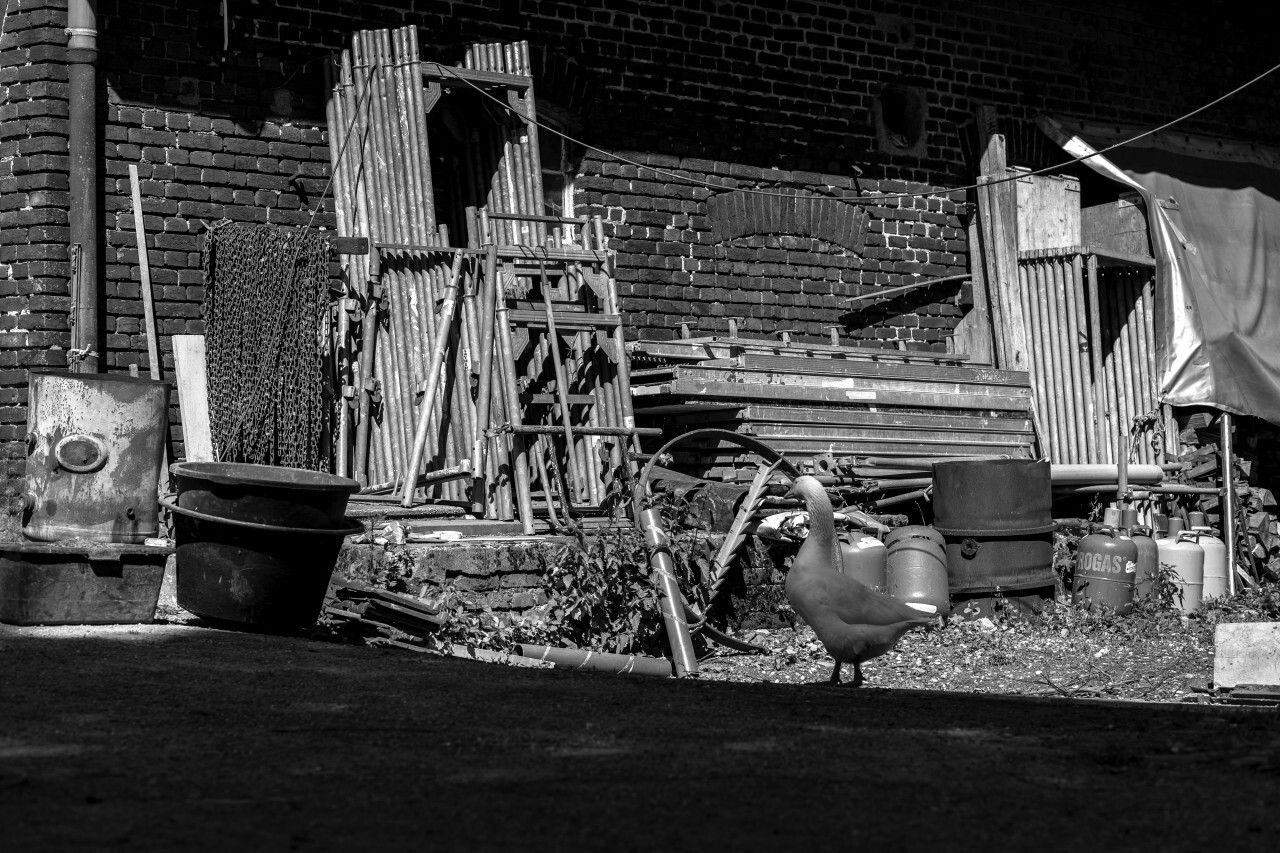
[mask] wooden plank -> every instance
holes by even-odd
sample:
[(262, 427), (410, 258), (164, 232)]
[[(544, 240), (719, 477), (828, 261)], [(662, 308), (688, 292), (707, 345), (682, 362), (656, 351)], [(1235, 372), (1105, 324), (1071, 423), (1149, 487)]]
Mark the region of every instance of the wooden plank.
[(772, 385), (784, 385), (794, 388), (828, 388), (859, 392), (894, 391), (979, 397), (1002, 396), (1029, 400), (1033, 393), (1028, 385), (995, 386), (977, 382), (953, 381), (898, 380), (889, 375), (880, 378), (873, 371), (862, 377), (837, 377), (758, 370), (739, 370), (680, 365), (673, 367), (672, 381), (689, 380), (715, 382), (735, 382)]
[[(1018, 300), (1017, 279), (1017, 214), (1015, 192), (1012, 182), (1008, 180), (1005, 139), (1001, 134), (989, 133), (980, 162), (981, 173), (978, 178), (978, 211), (986, 276), (993, 303), (998, 310), (993, 313), (998, 368), (1024, 370), (1029, 368), (1026, 325)], [(980, 129), (994, 128), (994, 109), (985, 105), (978, 108), (976, 120)]]
[(1029, 386), (1029, 374), (1024, 371), (1010, 371), (972, 366), (944, 366), (933, 364), (878, 364), (871, 362), (836, 358), (822, 359), (802, 358), (753, 353), (748, 353), (728, 361), (735, 362), (744, 369), (875, 378), (918, 379), (933, 381), (942, 380), (991, 385)]
[(155, 320), (154, 299), (149, 269), (149, 259), (145, 236), (138, 169), (136, 165), (130, 163), (128, 170), (131, 188), (132, 212), (140, 276), (140, 289), (144, 310), (145, 332), (148, 350), (150, 377), (155, 380), (161, 380), (161, 365)]
[(205, 339), (203, 335), (172, 335), (172, 342), (175, 365), (175, 384), (178, 390), (186, 461), (194, 462), (217, 461), (214, 453), (208, 400)]
[(960, 364), (969, 361), (969, 356), (956, 353), (935, 353), (874, 348), (776, 342), (765, 340), (730, 337), (703, 336), (669, 341), (637, 341), (628, 345), (629, 350), (666, 358), (687, 358), (689, 353), (698, 353), (697, 358), (726, 358), (749, 352), (770, 353), (776, 355), (819, 358), (830, 357), (890, 362), (929, 364), (947, 363)]
[(880, 440), (890, 435), (896, 439), (929, 442), (962, 441), (967, 444), (1011, 444), (1030, 443), (1027, 434), (978, 431), (962, 433), (947, 428), (940, 422), (937, 429), (904, 429), (891, 433), (880, 427), (859, 428), (844, 425), (830, 426), (819, 424), (800, 426), (789, 424), (775, 424), (753, 423), (743, 430), (770, 443), (778, 439), (851, 441)]
[[(801, 387), (776, 384), (691, 380), (676, 380), (659, 386), (636, 386), (631, 390), (635, 396), (690, 398), (697, 397), (742, 400), (752, 402), (766, 400), (790, 402), (839, 403), (869, 403), (924, 408), (966, 409), (976, 411), (1028, 411), (1029, 397), (1022, 396), (890, 391), (824, 387)], [(661, 399), (658, 405), (674, 401)]]
[(957, 353), (967, 354), (974, 362), (981, 364), (994, 364), (995, 360), (991, 313), (989, 302), (988, 285), (981, 257), (978, 222), (971, 218), (967, 228), (972, 299), (972, 307), (959, 321), (951, 341)]
[(962, 416), (949, 412), (927, 413), (902, 413), (884, 410), (872, 411), (853, 409), (832, 409), (808, 407), (750, 406), (741, 410), (740, 419), (747, 422), (847, 424), (853, 426), (874, 426), (898, 428), (926, 427), (945, 422), (949, 428), (959, 431), (998, 431), (1032, 435), (1034, 430), (1028, 417), (978, 417)]
[[(860, 456), (873, 455), (889, 457), (927, 457), (981, 455), (1006, 455), (1026, 459), (1031, 455), (1028, 446), (1023, 444), (996, 445), (955, 442), (946, 443), (916, 442), (905, 440), (856, 441), (848, 442), (818, 441), (786, 441), (765, 439), (766, 443), (776, 451), (789, 457), (806, 456), (829, 452), (839, 456)], [(751, 464), (750, 460), (757, 457), (742, 453), (727, 443), (716, 446), (713, 439), (688, 442), (671, 451), (674, 459), (695, 458), (715, 465), (729, 462)]]
[(1017, 213), (1017, 245), (1019, 249), (1037, 249), (1079, 245), (1082, 240), (1082, 226), (1080, 184), (1078, 179), (1072, 176), (1027, 174), (1014, 181)]
[(1243, 684), (1274, 686), (1280, 686), (1280, 622), (1218, 624), (1215, 629), (1214, 685), (1219, 688), (1233, 688)]
[(1084, 207), (1081, 212), (1081, 243), (1101, 249), (1116, 251), (1135, 256), (1150, 257), (1152, 253), (1146, 213), (1139, 196), (1135, 194), (1130, 198), (1122, 197), (1114, 201)]

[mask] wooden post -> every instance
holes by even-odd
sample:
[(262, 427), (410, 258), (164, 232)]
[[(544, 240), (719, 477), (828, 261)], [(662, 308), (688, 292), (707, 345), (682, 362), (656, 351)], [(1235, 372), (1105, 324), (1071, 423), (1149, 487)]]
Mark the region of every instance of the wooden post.
[(994, 123), (994, 112), (990, 106), (979, 107), (976, 118), (980, 133), (987, 133), (986, 147), (981, 159), (981, 173), (978, 178), (978, 210), (986, 276), (996, 321), (994, 337), (998, 368), (1014, 370), (1029, 370), (1029, 361), (1026, 324), (1018, 297), (1016, 194), (1013, 182), (1008, 179), (1005, 140), (1002, 135), (988, 132)]

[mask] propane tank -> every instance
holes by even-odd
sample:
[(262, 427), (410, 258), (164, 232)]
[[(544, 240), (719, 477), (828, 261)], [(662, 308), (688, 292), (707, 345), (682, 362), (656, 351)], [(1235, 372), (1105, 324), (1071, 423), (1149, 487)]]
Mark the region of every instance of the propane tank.
[[(1129, 537), (1122, 537), (1115, 526), (1105, 526), (1085, 537), (1080, 541), (1077, 551), (1072, 603), (1088, 602), (1090, 608), (1103, 605), (1121, 615), (1132, 609), (1137, 553), (1137, 547)], [(1118, 510), (1112, 521), (1119, 523)]]
[(1201, 512), (1188, 513), (1188, 519), (1191, 530), (1200, 534), (1196, 542), (1205, 550), (1205, 558), (1203, 578), (1202, 600), (1227, 597), (1229, 589), (1228, 582), (1227, 547), (1224, 541), (1215, 535), (1214, 530), (1209, 526), (1206, 515)]
[(1135, 573), (1135, 600), (1149, 600), (1153, 597), (1160, 564), (1159, 551), (1156, 541), (1152, 536), (1149, 528), (1138, 526), (1131, 531), (1131, 538), (1137, 550), (1137, 563)]
[(1181, 519), (1170, 519), (1170, 532), (1177, 534), (1157, 540), (1160, 563), (1172, 566), (1179, 594), (1175, 604), (1184, 614), (1198, 611), (1201, 604), (1204, 573), (1205, 551), (1196, 541), (1199, 534), (1181, 530), (1182, 524)]
[(841, 532), (838, 536), (842, 562), (842, 573), (880, 592), (884, 592), (886, 585), (886, 573), (887, 547), (879, 539), (863, 531), (858, 533)]
[(949, 587), (944, 536), (931, 527), (922, 525), (913, 525), (894, 529), (886, 537), (888, 555), (886, 569), (888, 594), (925, 612), (935, 612), (943, 616), (950, 613)]

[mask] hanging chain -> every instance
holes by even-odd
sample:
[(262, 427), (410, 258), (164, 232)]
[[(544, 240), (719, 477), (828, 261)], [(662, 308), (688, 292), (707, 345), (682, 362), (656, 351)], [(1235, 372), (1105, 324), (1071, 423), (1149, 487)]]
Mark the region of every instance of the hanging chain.
[(203, 259), (205, 286), (203, 309), (205, 318), (209, 402), (215, 452), (218, 459), (329, 471), (330, 461), (322, 456), (322, 439), (328, 430), (332, 389), (326, 389), (322, 346), (328, 310), (328, 242), (320, 231), (263, 224), (234, 223), (224, 220), (213, 225), (206, 236)]

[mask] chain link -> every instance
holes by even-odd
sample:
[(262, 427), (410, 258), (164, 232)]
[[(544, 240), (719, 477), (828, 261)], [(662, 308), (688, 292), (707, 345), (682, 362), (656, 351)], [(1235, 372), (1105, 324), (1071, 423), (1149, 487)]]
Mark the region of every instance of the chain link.
[(206, 351), (210, 414), (215, 453), (219, 460), (269, 464), (328, 471), (330, 466), (326, 451), (332, 389), (326, 387), (323, 347), (328, 319), (328, 242), (320, 231), (267, 224), (236, 223), (224, 220), (211, 226), (206, 236), (203, 261), (205, 285), (203, 308), (206, 325)]

